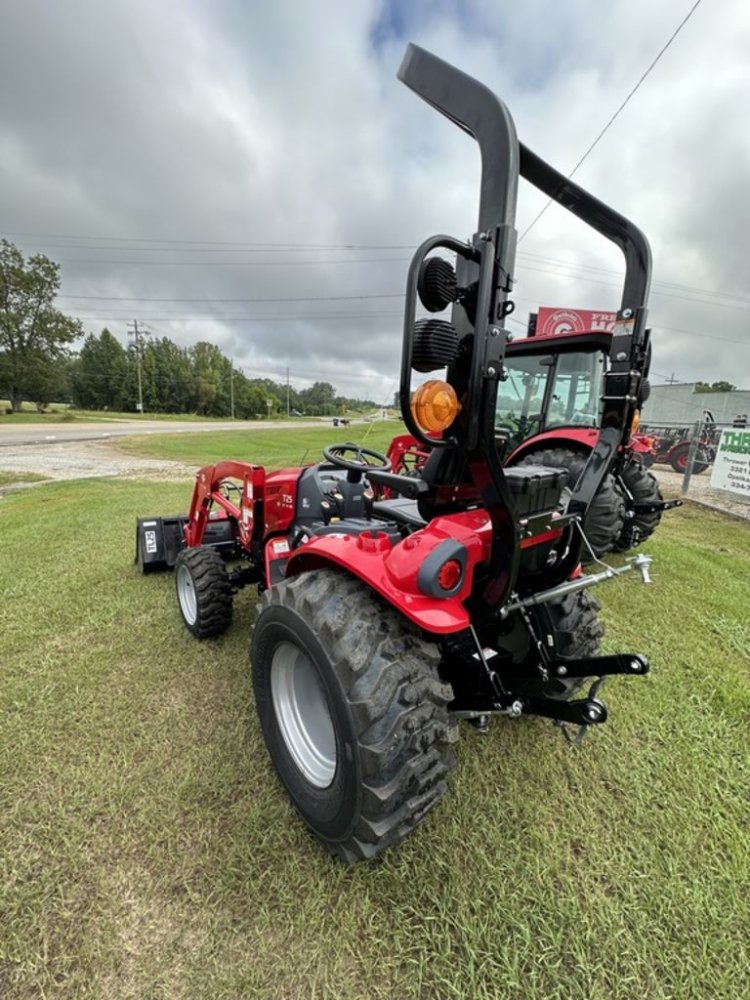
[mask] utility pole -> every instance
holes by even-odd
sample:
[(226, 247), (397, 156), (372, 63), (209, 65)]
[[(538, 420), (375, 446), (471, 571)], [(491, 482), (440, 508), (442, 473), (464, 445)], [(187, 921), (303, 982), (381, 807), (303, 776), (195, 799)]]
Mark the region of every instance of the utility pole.
[(136, 354), (138, 389), (139, 398), (138, 409), (140, 413), (144, 412), (143, 402), (142, 379), (142, 374), (141, 367), (143, 348), (143, 338), (149, 332), (140, 327), (136, 318), (132, 324), (128, 323), (128, 336), (133, 336)]
[(675, 378), (675, 375), (673, 371), (670, 378), (666, 379), (666, 382), (671, 385), (676, 383), (679, 380)]
[(289, 369), (287, 366), (286, 371), (286, 412), (288, 419), (290, 416), (290, 394), (289, 373)]

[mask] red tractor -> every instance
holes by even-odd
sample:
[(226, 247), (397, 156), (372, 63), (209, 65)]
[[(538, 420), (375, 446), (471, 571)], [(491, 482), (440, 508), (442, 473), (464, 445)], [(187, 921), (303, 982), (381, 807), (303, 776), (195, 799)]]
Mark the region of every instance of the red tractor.
[(688, 466), (693, 437), (696, 437), (694, 456), (691, 470), (691, 474), (701, 474), (715, 461), (717, 449), (721, 434), (721, 429), (715, 422), (711, 411), (704, 409), (701, 421), (696, 430), (695, 426), (677, 426), (653, 425), (648, 429), (651, 446), (643, 461), (647, 466), (657, 463), (671, 465), (674, 471), (684, 475)]
[[(504, 466), (535, 465), (565, 469), (569, 477), (562, 501), (566, 502), (600, 436), (604, 402), (605, 375), (611, 366), (614, 333), (606, 330), (570, 331), (560, 334), (534, 335), (534, 323), (530, 323), (531, 336), (507, 343), (504, 371), (495, 402), (495, 429)], [(588, 510), (584, 526), (587, 542), (583, 558), (585, 563), (612, 551), (626, 551), (642, 543), (656, 530), (664, 510), (682, 505), (680, 500), (664, 501), (656, 478), (648, 469), (655, 455), (653, 440), (634, 433), (621, 447)], [(396, 470), (418, 474), (429, 453), (411, 435), (400, 435), (392, 441), (388, 454)], [(648, 381), (642, 380), (633, 428), (637, 427), (639, 410), (648, 396)]]
[[(636, 227), (521, 146), (506, 106), (479, 83), (417, 46), (409, 46), (398, 76), (406, 85), (476, 139), (483, 160), (478, 230), (469, 242), (439, 234), (418, 247), (408, 273), (400, 387), (401, 412), (410, 434), (428, 456), (418, 476), (395, 474), (387, 457), (349, 442), (328, 447), (320, 464), (271, 472), (247, 462), (225, 462), (199, 470), (188, 517), (139, 519), (136, 557), (143, 570), (174, 564), (178, 604), (186, 626), (200, 640), (218, 635), (230, 625), (235, 592), (252, 583), (260, 594), (251, 652), (255, 701), (265, 742), (278, 774), (299, 814), (332, 853), (346, 861), (372, 858), (407, 835), (445, 794), (461, 718), (484, 730), (493, 716), (539, 716), (553, 720), (575, 740), (608, 717), (598, 689), (609, 674), (645, 675), (646, 657), (632, 653), (599, 654), (599, 605), (589, 592), (593, 585), (637, 567), (647, 583), (649, 558), (640, 554), (621, 567), (584, 576), (580, 568), (587, 511), (628, 438), (647, 357), (646, 303), (651, 269), (648, 242)], [(558, 467), (524, 463), (504, 468), (499, 456), (495, 401), (510, 361), (504, 319), (512, 309), (516, 198), (519, 175), (620, 247), (626, 258), (626, 277), (605, 389), (602, 423), (563, 513), (560, 501), (568, 474)], [(417, 300), (433, 304), (442, 298), (452, 305), (451, 321), (416, 319)], [(412, 392), (413, 373), (446, 368), (446, 377)], [(448, 273), (434, 251), (455, 253), (457, 265), (447, 286), (440, 276)]]
[[(542, 464), (567, 469), (570, 487), (575, 484), (599, 438), (605, 409), (606, 373), (611, 369), (616, 342), (614, 333), (603, 330), (531, 337), (509, 343), (506, 357), (507, 379), (499, 389), (496, 407), (496, 425), (508, 432), (506, 465)], [(648, 383), (644, 377), (639, 388), (631, 435), (622, 443), (588, 511), (584, 526), (591, 553), (598, 558), (610, 551), (626, 551), (642, 543), (656, 530), (664, 510), (682, 505), (680, 500), (664, 501), (657, 481), (644, 460), (651, 451), (645, 439), (635, 437), (641, 408), (648, 397)]]

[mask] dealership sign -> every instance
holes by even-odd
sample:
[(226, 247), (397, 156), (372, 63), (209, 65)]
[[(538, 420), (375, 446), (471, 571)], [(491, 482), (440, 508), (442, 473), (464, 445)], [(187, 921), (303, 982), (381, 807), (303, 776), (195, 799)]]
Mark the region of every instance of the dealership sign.
[(616, 312), (546, 307), (540, 307), (537, 314), (536, 329), (537, 335), (556, 335), (599, 330), (612, 331), (616, 322), (617, 316)]
[(724, 429), (722, 433), (711, 475), (711, 486), (731, 491), (750, 499), (750, 431), (741, 431)]

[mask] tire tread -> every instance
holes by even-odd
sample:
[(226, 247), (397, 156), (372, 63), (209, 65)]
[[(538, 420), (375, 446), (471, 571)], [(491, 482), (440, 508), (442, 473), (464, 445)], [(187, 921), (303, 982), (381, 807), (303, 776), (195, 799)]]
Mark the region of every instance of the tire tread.
[(440, 657), (435, 646), (421, 639), (411, 625), (358, 580), (338, 571), (323, 568), (292, 578), (266, 591), (259, 602), (259, 614), (276, 603), (300, 614), (326, 650), (347, 701), (357, 736), (357, 753), (361, 770), (362, 805), (349, 838), (339, 842), (323, 841), (332, 853), (345, 861), (370, 859), (395, 844), (415, 828), (445, 794), (449, 775), (456, 763), (451, 746), (458, 737), (458, 724), (449, 718), (447, 707), (453, 696), (451, 686), (441, 682), (436, 671)]

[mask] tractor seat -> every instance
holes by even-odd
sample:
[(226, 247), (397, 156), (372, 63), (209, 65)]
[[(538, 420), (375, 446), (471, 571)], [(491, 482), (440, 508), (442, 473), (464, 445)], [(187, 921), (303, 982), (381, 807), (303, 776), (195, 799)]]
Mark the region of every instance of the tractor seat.
[(373, 513), (376, 517), (396, 522), (413, 529), (423, 528), (427, 523), (419, 513), (417, 500), (401, 497), (391, 499), (378, 501), (373, 504)]

